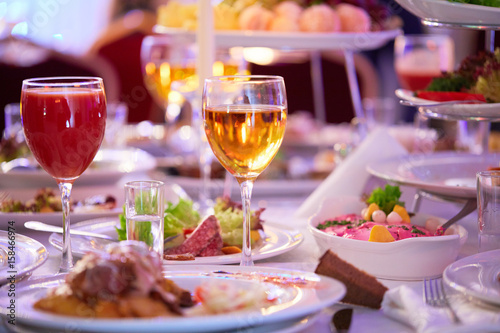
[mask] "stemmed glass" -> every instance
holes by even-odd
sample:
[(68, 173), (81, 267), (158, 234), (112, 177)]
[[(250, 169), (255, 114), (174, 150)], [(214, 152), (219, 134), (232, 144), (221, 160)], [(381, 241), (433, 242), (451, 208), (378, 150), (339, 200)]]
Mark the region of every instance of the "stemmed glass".
[(251, 198), (254, 181), (270, 163), (280, 148), (285, 131), (287, 116), (287, 102), (284, 81), (282, 77), (276, 76), (222, 76), (205, 79), (202, 102), (202, 113), (205, 132), (211, 148), (223, 167), (233, 175), (240, 185), (243, 210), (243, 241), (241, 266), (252, 266), (250, 227)]
[(107, 113), (103, 79), (95, 77), (49, 77), (28, 79), (23, 81), (21, 98), (21, 113), (23, 128), (27, 145), (42, 168), (56, 180), (61, 193), (63, 216), (63, 235), (62, 258), (60, 272), (68, 272), (73, 266), (70, 237), (70, 204), (71, 192), (74, 181), (84, 172), (93, 160), (100, 146), (104, 136)]
[[(141, 47), (141, 58), (145, 84), (148, 90), (155, 98), (157, 102), (165, 111), (165, 120), (170, 128), (177, 122), (189, 122), (191, 126), (190, 137), (195, 144), (195, 150), (200, 169), (201, 184), (197, 204), (202, 213), (213, 213), (213, 201), (210, 194), (210, 188), (211, 166), (213, 158), (213, 154), (206, 141), (202, 126), (200, 98), (197, 93), (199, 80), (196, 70), (197, 45), (188, 40), (168, 35), (152, 35), (144, 38)], [(243, 57), (242, 48), (232, 48), (230, 49), (218, 49), (213, 67), (213, 75), (219, 76), (246, 73), (246, 64)], [(192, 115), (182, 114), (185, 110), (190, 110)]]

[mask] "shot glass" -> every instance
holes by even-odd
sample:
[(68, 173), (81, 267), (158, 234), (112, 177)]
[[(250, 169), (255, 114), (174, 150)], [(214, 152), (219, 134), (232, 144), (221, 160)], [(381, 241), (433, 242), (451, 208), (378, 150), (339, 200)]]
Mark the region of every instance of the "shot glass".
[(478, 231), (478, 248), (479, 252), (500, 249), (500, 171), (482, 171), (477, 173), (477, 177)]
[(133, 181), (125, 184), (126, 228), (127, 236), (127, 240), (141, 241), (147, 244), (151, 250), (156, 252), (163, 256), (164, 242), (164, 195), (165, 187), (163, 182), (157, 181)]

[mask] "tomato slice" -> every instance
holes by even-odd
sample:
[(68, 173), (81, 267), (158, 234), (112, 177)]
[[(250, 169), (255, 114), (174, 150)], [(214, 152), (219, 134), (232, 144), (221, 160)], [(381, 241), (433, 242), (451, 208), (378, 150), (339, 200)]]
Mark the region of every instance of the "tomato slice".
[(485, 98), (482, 94), (478, 94), (462, 92), (446, 92), (424, 91), (417, 91), (415, 95), (419, 98), (440, 102), (448, 101), (471, 100), (475, 100), (479, 101), (486, 102)]

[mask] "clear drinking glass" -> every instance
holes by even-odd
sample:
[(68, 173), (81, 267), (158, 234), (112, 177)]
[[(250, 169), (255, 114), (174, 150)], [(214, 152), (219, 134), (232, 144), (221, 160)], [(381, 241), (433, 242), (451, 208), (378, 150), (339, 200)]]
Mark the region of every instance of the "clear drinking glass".
[(73, 265), (70, 237), (70, 204), (71, 192), (74, 181), (84, 172), (93, 160), (102, 142), (104, 136), (107, 113), (103, 79), (95, 77), (51, 77), (27, 79), (23, 81), (21, 98), (21, 116), (26, 142), (33, 155), (43, 169), (53, 177), (58, 184), (61, 194), (63, 213), (63, 235), (62, 258), (60, 269), (63, 272), (69, 271)]
[(125, 204), (126, 226), (127, 240), (142, 241), (152, 250), (156, 252), (163, 258), (164, 238), (164, 197), (165, 187), (163, 182), (157, 181), (133, 181), (125, 184)]
[(251, 196), (254, 182), (260, 174), (270, 163), (280, 148), (285, 131), (287, 116), (287, 103), (285, 87), (283, 78), (278, 76), (222, 76), (205, 79), (202, 102), (202, 113), (205, 132), (211, 148), (219, 161), (236, 179), (240, 185), (243, 210), (243, 241), (241, 266), (253, 266), (251, 254), (250, 219)]
[(454, 43), (452, 38), (446, 35), (420, 34), (422, 35), (405, 35), (396, 37), (394, 46), (395, 60), (395, 70), (400, 84), (404, 89), (408, 89), (413, 91), (425, 89), (432, 79), (439, 76), (444, 72), (448, 72), (453, 71), (455, 62), (454, 51)]
[(500, 249), (500, 171), (492, 170), (494, 171), (482, 171), (477, 173), (477, 196), (478, 228), (478, 251), (481, 252)]
[[(144, 38), (141, 47), (141, 58), (145, 84), (149, 91), (155, 98), (158, 104), (165, 109), (165, 120), (168, 126), (174, 123), (187, 123), (191, 125), (190, 137), (195, 143), (195, 153), (198, 158), (201, 178), (201, 182), (197, 204), (202, 213), (213, 213), (213, 201), (210, 192), (210, 180), (213, 155), (203, 133), (203, 125), (201, 119), (201, 110), (200, 99), (197, 95), (199, 79), (196, 73), (197, 45), (189, 41), (179, 37), (167, 35), (152, 35)], [(233, 75), (247, 73), (247, 65), (244, 60), (242, 48), (236, 47), (228, 49), (216, 49), (216, 55), (212, 70), (214, 76)]]

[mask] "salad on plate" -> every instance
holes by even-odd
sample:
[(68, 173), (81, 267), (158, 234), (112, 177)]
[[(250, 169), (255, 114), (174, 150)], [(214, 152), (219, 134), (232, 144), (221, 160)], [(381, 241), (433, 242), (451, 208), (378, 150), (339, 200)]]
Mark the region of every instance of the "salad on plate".
[[(241, 249), (243, 237), (243, 212), (241, 203), (237, 203), (226, 197), (218, 197), (214, 206), (214, 214), (201, 219), (200, 213), (193, 207), (193, 201), (181, 198), (177, 204), (169, 202), (165, 211), (164, 222), (164, 238), (173, 239), (165, 244), (165, 260), (192, 260), (196, 257), (214, 256), (228, 254), (241, 253)], [(261, 208), (251, 212), (251, 234), (252, 246), (255, 247), (262, 244), (265, 238), (263, 227), (263, 221), (260, 217), (265, 208)], [(120, 224), (116, 229), (119, 240), (126, 240), (126, 219), (125, 214), (119, 214)], [(145, 228), (144, 233), (150, 234)]]

